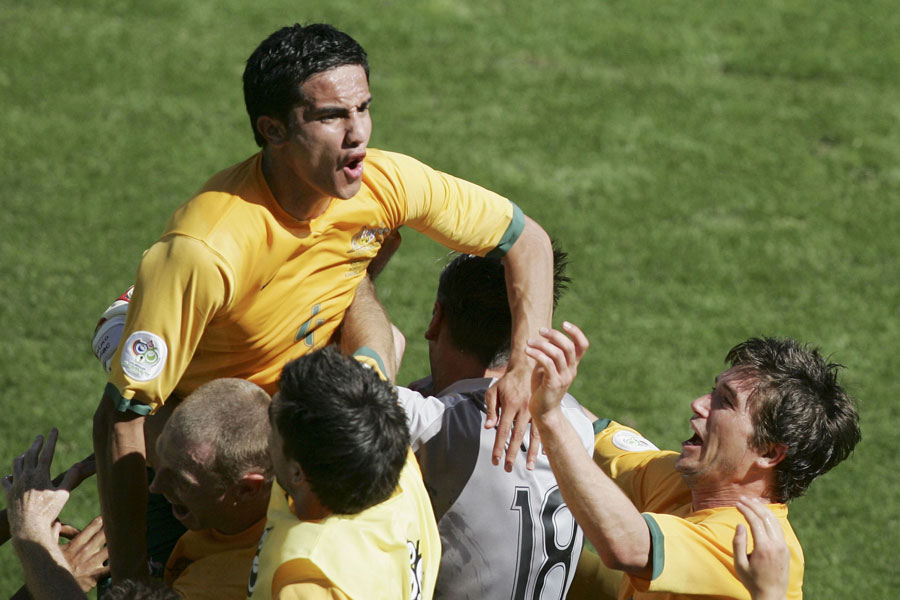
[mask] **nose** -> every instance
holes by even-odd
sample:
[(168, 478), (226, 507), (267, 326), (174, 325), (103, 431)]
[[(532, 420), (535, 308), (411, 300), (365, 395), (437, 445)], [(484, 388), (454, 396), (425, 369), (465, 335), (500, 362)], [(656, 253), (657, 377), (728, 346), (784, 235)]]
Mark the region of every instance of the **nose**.
[(350, 117), (347, 121), (347, 128), (345, 136), (345, 146), (350, 147), (365, 146), (370, 138), (371, 132), (371, 121), (368, 110), (364, 112), (353, 111)]
[(692, 411), (701, 417), (706, 418), (708, 414), (711, 399), (711, 395), (708, 393), (695, 399), (691, 404)]

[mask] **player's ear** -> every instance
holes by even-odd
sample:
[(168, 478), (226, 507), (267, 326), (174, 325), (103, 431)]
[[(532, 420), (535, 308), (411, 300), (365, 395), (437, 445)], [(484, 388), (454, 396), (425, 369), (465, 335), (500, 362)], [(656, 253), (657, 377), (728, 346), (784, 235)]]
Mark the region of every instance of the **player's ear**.
[(279, 120), (266, 115), (263, 115), (257, 118), (256, 124), (257, 130), (265, 139), (268, 145), (273, 146), (279, 146), (283, 144), (287, 141), (287, 127)]
[(429, 325), (425, 333), (425, 338), (428, 340), (436, 340), (441, 326), (443, 317), (441, 304), (437, 301), (434, 302), (433, 315)]
[(772, 443), (762, 450), (759, 457), (756, 461), (758, 465), (763, 468), (773, 468), (778, 464), (786, 457), (787, 447), (785, 444), (776, 443)]
[(254, 472), (244, 474), (239, 481), (235, 484), (235, 495), (238, 500), (247, 500), (257, 495), (266, 489), (266, 480), (263, 474)]

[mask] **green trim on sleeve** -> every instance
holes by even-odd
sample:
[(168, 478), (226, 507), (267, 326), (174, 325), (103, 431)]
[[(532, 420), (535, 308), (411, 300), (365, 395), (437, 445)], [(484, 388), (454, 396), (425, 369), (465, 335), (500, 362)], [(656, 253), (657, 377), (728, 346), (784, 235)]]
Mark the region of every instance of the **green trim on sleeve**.
[(486, 257), (499, 258), (505, 256), (519, 237), (524, 229), (525, 223), (525, 216), (521, 209), (514, 203), (510, 202), (513, 207), (513, 216), (511, 221), (496, 248), (488, 253)]
[(152, 406), (124, 398), (116, 387), (110, 381), (105, 388), (105, 394), (109, 396), (118, 411), (123, 412), (132, 412), (142, 416), (148, 416), (152, 411)]
[(651, 514), (645, 513), (641, 514), (647, 524), (651, 535), (651, 551), (652, 569), (651, 580), (658, 578), (663, 571), (665, 559), (664, 550), (664, 535), (661, 529)]
[[(385, 380), (390, 381), (382, 358), (376, 351), (369, 347), (365, 346), (362, 346), (353, 352), (352, 356), (355, 358), (360, 357), (369, 359), (374, 361), (376, 367)], [(366, 361), (359, 361), (365, 364)]]
[(611, 419), (605, 418), (599, 418), (593, 422), (593, 430), (595, 436), (608, 427), (611, 422)]

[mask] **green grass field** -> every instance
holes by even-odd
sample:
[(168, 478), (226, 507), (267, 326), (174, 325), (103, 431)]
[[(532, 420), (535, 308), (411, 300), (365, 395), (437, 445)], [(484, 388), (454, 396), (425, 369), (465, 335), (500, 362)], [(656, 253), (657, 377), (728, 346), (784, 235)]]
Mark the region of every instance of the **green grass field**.
[[(128, 3), (105, 0), (0, 2), (0, 182), (3, 192), (0, 225), (0, 464), (5, 465), (39, 433), (60, 426), (59, 470), (91, 451), (91, 421), (105, 378), (90, 350), (90, 336), (100, 312), (131, 282), (142, 251), (158, 236), (169, 214), (214, 172), (255, 152), (239, 84), (245, 59), (260, 40), (284, 23), (328, 21), (353, 34), (370, 52), (375, 129), (371, 145), (405, 153), (509, 196), (570, 251), (573, 284), (556, 315), (581, 325), (593, 342), (572, 392), (595, 412), (637, 426), (661, 447), (676, 448), (689, 434), (690, 400), (708, 390), (730, 346), (756, 334), (791, 336), (815, 343), (847, 368), (843, 382), (860, 401), (864, 441), (850, 460), (816, 483), (791, 509), (792, 521), (805, 550), (807, 598), (894, 598), (900, 581), (892, 551), (900, 537), (897, 376), (900, 351), (900, 82), (900, 12), (887, 0), (859, 4), (770, 0), (756, 3), (688, 2), (568, 2), (437, 0), (410, 2), (178, 2)], [(412, 231), (379, 283), (379, 294), (410, 342), (400, 382), (418, 378), (428, 369), (424, 333), (445, 251)], [(82, 527), (99, 509), (90, 481), (75, 493), (63, 516)], [(0, 597), (15, 590), (22, 579), (13, 552), (0, 548)]]

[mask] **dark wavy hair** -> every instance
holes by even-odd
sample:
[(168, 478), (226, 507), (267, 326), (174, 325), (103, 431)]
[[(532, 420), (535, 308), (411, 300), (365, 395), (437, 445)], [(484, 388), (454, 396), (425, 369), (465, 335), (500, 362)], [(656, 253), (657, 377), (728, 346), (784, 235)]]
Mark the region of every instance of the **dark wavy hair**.
[(352, 37), (327, 24), (312, 24), (305, 26), (295, 24), (280, 29), (269, 36), (256, 48), (247, 61), (243, 76), (243, 88), (246, 107), (256, 142), (261, 148), (266, 142), (256, 127), (259, 116), (269, 116), (287, 124), (290, 110), (303, 100), (299, 87), (312, 75), (345, 65), (358, 65), (363, 68), (368, 79), (369, 67), (366, 52)]
[(323, 505), (338, 514), (355, 514), (387, 499), (396, 488), (409, 449), (409, 434), (405, 412), (398, 402), (395, 389), (373, 371), (329, 346), (288, 363), (281, 374), (279, 392), (271, 406), (271, 419), (283, 439), (285, 455), (298, 462), (314, 494)]
[(733, 368), (746, 373), (746, 381), (755, 381), (755, 386), (748, 399), (753, 428), (751, 443), (759, 450), (774, 444), (784, 444), (787, 456), (775, 467), (775, 488), (772, 495), (779, 501), (785, 502), (802, 495), (814, 479), (828, 471), (848, 457), (861, 439), (858, 414), (853, 401), (838, 383), (838, 373), (842, 365), (827, 362), (816, 349), (801, 344), (792, 339), (752, 338), (732, 348), (725, 359)]

